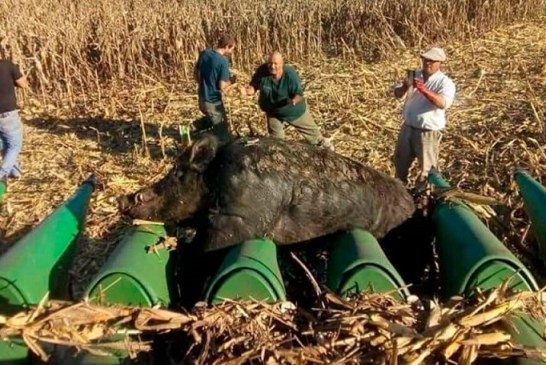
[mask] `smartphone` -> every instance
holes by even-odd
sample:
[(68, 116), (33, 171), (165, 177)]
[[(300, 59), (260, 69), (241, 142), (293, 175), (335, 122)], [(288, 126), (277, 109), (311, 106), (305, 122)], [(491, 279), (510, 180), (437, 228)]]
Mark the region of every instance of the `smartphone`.
[(406, 76), (408, 85), (413, 85), (413, 82), (415, 78), (416, 71), (412, 69), (407, 69), (406, 72)]

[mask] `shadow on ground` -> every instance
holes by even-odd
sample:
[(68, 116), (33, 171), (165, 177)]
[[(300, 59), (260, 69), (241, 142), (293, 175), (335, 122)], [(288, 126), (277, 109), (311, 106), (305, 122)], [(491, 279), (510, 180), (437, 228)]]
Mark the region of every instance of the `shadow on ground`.
[(33, 229), (34, 226), (30, 224), (24, 226), (9, 235), (6, 235), (6, 224), (0, 223), (0, 256), (4, 254), (7, 251), (17, 242)]
[[(105, 119), (97, 117), (91, 118), (84, 118), (62, 119), (50, 117), (45, 118), (34, 118), (24, 122), (28, 125), (46, 132), (60, 136), (67, 136), (73, 134), (79, 139), (84, 140), (95, 141), (101, 150), (111, 153), (122, 154), (134, 152), (135, 148), (149, 148), (151, 158), (158, 158), (162, 157), (161, 148), (162, 139), (172, 138), (178, 141), (179, 137), (178, 126), (166, 125), (162, 128), (159, 124), (145, 123), (141, 124), (138, 120), (109, 119)], [(172, 147), (165, 152), (172, 153)], [(146, 137), (144, 142), (144, 134)]]

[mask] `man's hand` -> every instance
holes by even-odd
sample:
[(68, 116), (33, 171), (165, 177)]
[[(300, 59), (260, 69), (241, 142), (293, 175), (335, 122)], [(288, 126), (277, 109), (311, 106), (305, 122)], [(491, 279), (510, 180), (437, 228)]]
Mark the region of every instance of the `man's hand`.
[(294, 97), (289, 99), (288, 102), (290, 105), (294, 106), (299, 103), (302, 99), (303, 98), (299, 95), (295, 95)]
[(423, 80), (417, 79), (415, 79), (413, 83), (413, 87), (423, 94), (427, 94), (429, 90), (425, 87)]
[(27, 78), (24, 76), (23, 76), (16, 80), (15, 81), (15, 85), (23, 90), (28, 88), (29, 86), (29, 84)]
[(445, 108), (445, 100), (443, 96), (432, 91), (426, 88), (423, 81), (418, 79), (419, 80), (414, 80), (413, 86), (416, 89), (432, 103), (437, 107), (442, 109)]
[(397, 98), (402, 98), (406, 93), (409, 87), (407, 80), (408, 79), (404, 79), (399, 85), (395, 86), (394, 91), (394, 96)]
[(248, 85), (241, 87), (240, 92), (241, 96), (250, 96), (254, 95), (255, 91), (254, 87), (251, 86), (251, 85)]

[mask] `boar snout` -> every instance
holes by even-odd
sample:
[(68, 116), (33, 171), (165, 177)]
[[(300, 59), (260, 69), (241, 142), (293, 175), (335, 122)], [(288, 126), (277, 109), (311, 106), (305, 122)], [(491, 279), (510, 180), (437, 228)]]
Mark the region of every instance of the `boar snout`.
[(130, 198), (126, 195), (125, 195), (117, 198), (118, 210), (122, 213), (124, 213), (128, 211), (131, 207), (131, 202)]
[(146, 188), (135, 193), (122, 196), (117, 199), (119, 212), (130, 217), (140, 219), (148, 219), (157, 218), (157, 214), (161, 207), (162, 201), (161, 197), (155, 193), (152, 189)]
[(122, 196), (117, 198), (118, 206), (119, 211), (123, 213), (152, 201), (156, 196), (150, 192), (146, 190), (142, 190), (133, 194), (127, 195)]

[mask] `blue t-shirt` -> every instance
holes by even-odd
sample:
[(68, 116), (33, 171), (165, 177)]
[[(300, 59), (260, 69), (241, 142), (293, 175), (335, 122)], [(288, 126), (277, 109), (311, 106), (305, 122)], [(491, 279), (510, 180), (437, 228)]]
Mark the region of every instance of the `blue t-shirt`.
[(198, 91), (199, 99), (207, 102), (214, 103), (222, 101), (222, 95), (219, 86), (220, 81), (229, 81), (229, 64), (227, 58), (212, 49), (205, 49), (199, 56), (196, 66), (199, 72), (199, 84)]

